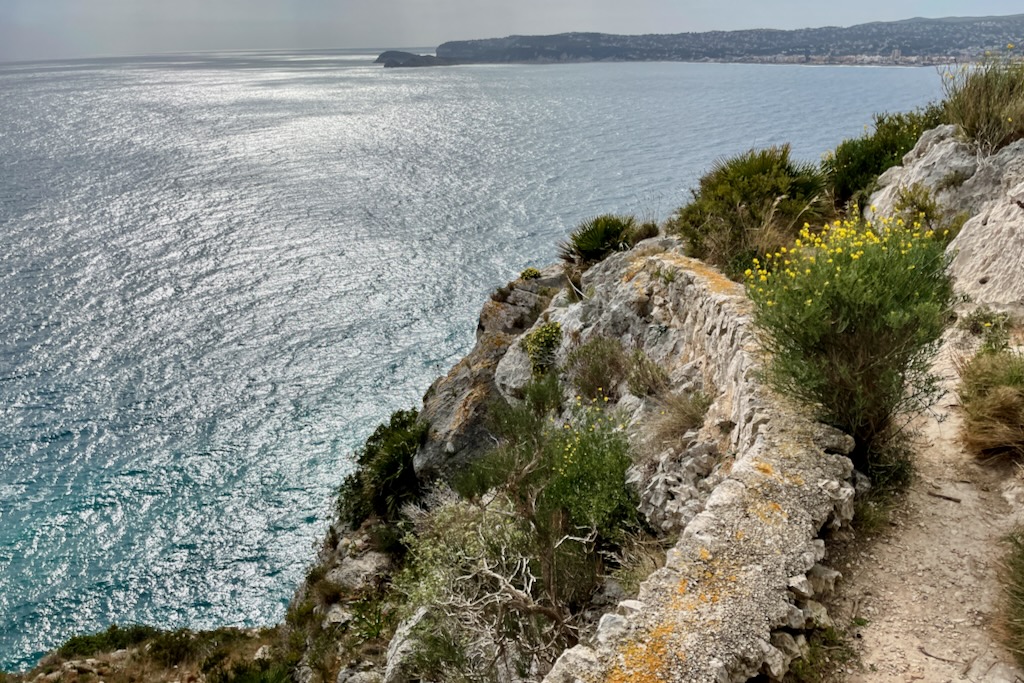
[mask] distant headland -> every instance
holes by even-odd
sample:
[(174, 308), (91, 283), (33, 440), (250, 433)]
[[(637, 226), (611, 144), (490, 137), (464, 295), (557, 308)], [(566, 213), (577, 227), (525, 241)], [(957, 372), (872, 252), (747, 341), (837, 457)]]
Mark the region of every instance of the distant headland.
[(891, 22), (875, 22), (848, 27), (828, 27), (787, 30), (762, 29), (670, 34), (620, 35), (597, 33), (569, 33), (541, 36), (522, 36), (446, 42), (436, 48), (436, 56), (388, 51), (376, 60), (388, 67), (431, 66), (490, 63), (547, 63), (613, 61), (670, 61), (766, 63), (934, 65), (977, 60), (988, 51), (1004, 50), (1024, 38), (1024, 14), (984, 17), (916, 18)]

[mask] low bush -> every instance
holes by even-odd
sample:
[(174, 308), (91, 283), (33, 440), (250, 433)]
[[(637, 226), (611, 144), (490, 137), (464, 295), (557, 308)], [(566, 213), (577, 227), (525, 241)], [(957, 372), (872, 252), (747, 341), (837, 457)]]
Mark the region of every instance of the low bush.
[(64, 658), (83, 657), (89, 657), (100, 652), (111, 652), (136, 646), (159, 635), (161, 631), (153, 627), (141, 625), (132, 625), (121, 627), (115, 624), (111, 626), (104, 631), (94, 634), (75, 636), (71, 638), (58, 648), (58, 654)]
[(946, 122), (942, 106), (933, 104), (926, 108), (904, 113), (887, 113), (875, 115), (873, 131), (858, 138), (846, 139), (822, 161), (822, 169), (826, 177), (836, 209), (841, 210), (855, 204), (866, 204), (868, 197), (876, 189), (878, 176), (888, 169), (901, 163), (904, 156), (913, 149), (922, 133)]
[(526, 280), (539, 279), (542, 274), (538, 269), (532, 267), (528, 267), (520, 273), (520, 279)]
[(814, 165), (796, 162), (791, 159), (789, 145), (758, 150), (720, 161), (701, 179), (691, 202), (677, 211), (669, 226), (686, 240), (691, 254), (720, 267), (731, 277), (739, 277), (752, 258), (772, 252), (792, 241), (800, 227), (806, 222), (819, 222), (831, 216), (833, 210), (826, 196), (824, 178)]
[(418, 499), (422, 490), (413, 468), (413, 457), (426, 438), (429, 426), (419, 421), (417, 410), (397, 410), (391, 417), (389, 423), (380, 425), (369, 438), (364, 446), (356, 455), (356, 471), (347, 477), (339, 492), (337, 507), (339, 517), (355, 528), (373, 514), (386, 521), (397, 520), (402, 506)]
[(978, 145), (983, 152), (991, 153), (1024, 137), (1024, 61), (1010, 53), (990, 56), (979, 64), (948, 69), (944, 75), (944, 113), (949, 122), (958, 125), (964, 136)]
[(527, 354), (531, 362), (532, 371), (534, 375), (540, 375), (545, 373), (553, 367), (556, 353), (561, 343), (562, 335), (561, 325), (557, 322), (547, 322), (537, 327), (525, 335), (521, 342), (521, 347)]
[(637, 224), (636, 217), (604, 214), (583, 222), (571, 233), (568, 240), (559, 245), (559, 256), (568, 265), (583, 270), (600, 261), (613, 252), (628, 249), (641, 240), (658, 235), (657, 225), (652, 223)]
[(410, 536), (408, 562), (396, 584), (407, 598), (407, 612), (427, 607), (429, 615), (417, 634), (417, 674), (427, 680), (489, 680), (538, 664), (550, 664), (564, 648), (575, 645), (581, 614), (598, 584), (604, 556), (615, 549), (639, 523), (635, 503), (625, 483), (625, 472), (630, 463), (626, 435), (595, 403), (579, 403), (566, 424), (558, 425), (526, 404), (497, 408), (495, 422), (502, 445), (472, 468), (476, 474), (462, 480), (460, 489), (470, 500), (450, 497), (413, 520), (416, 533)]
[(569, 353), (566, 364), (566, 372), (569, 382), (581, 396), (590, 399), (608, 398), (613, 400), (618, 398), (618, 386), (626, 378), (628, 361), (620, 340), (596, 335)]
[(942, 208), (925, 185), (919, 183), (899, 188), (893, 207), (895, 218), (916, 230), (930, 231), (943, 245), (947, 245), (954, 240), (969, 217), (969, 213), (964, 212), (955, 214)]
[(997, 351), (983, 351), (960, 366), (961, 381), (958, 392), (963, 411), (962, 439), (968, 450), (980, 458), (991, 460), (1024, 458), (1024, 355), (1004, 348)]
[(828, 225), (819, 235), (803, 230), (793, 249), (782, 249), (747, 271), (747, 290), (755, 306), (755, 323), (770, 357), (764, 374), (771, 385), (815, 410), (818, 418), (852, 435), (856, 441), (855, 459), (861, 468), (870, 467), (870, 455), (898, 429), (897, 417), (921, 411), (937, 398), (937, 384), (930, 371), (930, 361), (951, 310), (953, 295), (944, 247), (930, 232), (908, 229), (889, 219), (874, 225), (859, 219)]
[(634, 395), (640, 397), (659, 394), (667, 390), (670, 380), (666, 372), (641, 349), (636, 349), (629, 359), (627, 379), (629, 391)]
[(205, 674), (206, 683), (290, 683), (292, 679), (288, 668), (282, 664), (263, 661), (255, 662), (235, 662), (225, 668), (215, 668)]
[(655, 443), (660, 447), (679, 443), (687, 432), (698, 429), (702, 426), (708, 409), (713, 400), (702, 391), (692, 393), (664, 393), (659, 395), (656, 402), (657, 411), (650, 421)]

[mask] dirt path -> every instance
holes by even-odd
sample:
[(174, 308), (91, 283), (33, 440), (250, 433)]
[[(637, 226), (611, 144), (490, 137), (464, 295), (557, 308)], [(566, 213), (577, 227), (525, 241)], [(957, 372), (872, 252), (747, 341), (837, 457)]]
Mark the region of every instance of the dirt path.
[(995, 638), (999, 592), (996, 574), (1002, 550), (1000, 542), (1024, 509), (1021, 479), (1013, 470), (979, 466), (959, 447), (957, 436), (960, 425), (955, 393), (957, 378), (948, 344), (937, 365), (949, 390), (929, 418), (922, 421), (918, 441), (915, 483), (892, 517), (890, 528), (845, 554), (847, 563), (839, 568), (846, 578), (833, 610), (840, 624), (868, 622), (851, 628), (863, 668), (849, 670), (847, 683), (918, 681), (925, 683), (973, 683), (1024, 682), (1024, 673)]

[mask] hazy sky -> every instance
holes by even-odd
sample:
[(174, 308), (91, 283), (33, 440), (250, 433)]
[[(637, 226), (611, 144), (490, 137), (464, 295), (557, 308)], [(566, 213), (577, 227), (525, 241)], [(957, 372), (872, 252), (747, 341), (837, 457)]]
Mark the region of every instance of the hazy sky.
[(62, 57), (147, 54), (173, 51), (282, 48), (435, 46), (447, 40), (572, 31), (594, 31), (624, 33), (663, 33), (769, 27), (784, 28), (849, 24), (924, 16), (1010, 14), (1024, 11), (1021, 0), (861, 0), (853, 3), (815, 0), (579, 0), (461, 0), (0, 0), (0, 61)]

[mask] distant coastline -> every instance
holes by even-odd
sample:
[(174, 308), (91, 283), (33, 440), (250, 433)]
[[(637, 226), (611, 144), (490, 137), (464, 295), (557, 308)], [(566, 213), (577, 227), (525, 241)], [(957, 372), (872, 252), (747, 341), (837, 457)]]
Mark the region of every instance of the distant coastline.
[(434, 56), (390, 51), (382, 54), (378, 61), (388, 67), (443, 66), (469, 64), (659, 61), (781, 64), (935, 66), (975, 61), (990, 53), (1009, 50), (1024, 38), (1024, 14), (995, 17), (957, 17), (938, 19), (917, 18), (893, 22), (876, 22), (849, 27), (827, 27), (791, 30), (762, 29), (697, 33), (630, 35), (594, 33), (567, 33), (554, 35), (522, 36), (446, 42), (438, 47)]

